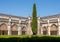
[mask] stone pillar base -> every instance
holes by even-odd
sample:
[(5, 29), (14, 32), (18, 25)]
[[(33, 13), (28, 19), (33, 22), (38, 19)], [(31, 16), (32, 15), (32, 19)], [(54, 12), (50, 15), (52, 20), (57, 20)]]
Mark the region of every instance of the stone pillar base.
[(18, 35), (21, 35), (21, 27), (19, 27), (18, 30)]
[(11, 35), (11, 29), (9, 25), (8, 28), (8, 35)]

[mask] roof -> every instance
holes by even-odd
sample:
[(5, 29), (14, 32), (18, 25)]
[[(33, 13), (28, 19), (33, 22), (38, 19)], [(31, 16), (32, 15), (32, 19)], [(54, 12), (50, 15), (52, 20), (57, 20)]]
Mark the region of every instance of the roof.
[[(60, 14), (55, 14), (57, 15), (53, 15), (41, 17), (39, 18), (43, 19), (54, 18), (58, 17), (56, 18), (60, 17)], [(27, 19), (29, 18), (18, 16), (11, 15), (0, 13), (0, 16), (6, 16), (11, 17), (20, 18)]]
[(12, 17), (19, 18), (28, 19), (25, 17), (17, 16), (11, 15), (0, 13), (0, 16), (5, 16)]
[(60, 14), (55, 14), (57, 15), (53, 15), (41, 17), (41, 19), (45, 19), (52, 18), (56, 18), (60, 17)]

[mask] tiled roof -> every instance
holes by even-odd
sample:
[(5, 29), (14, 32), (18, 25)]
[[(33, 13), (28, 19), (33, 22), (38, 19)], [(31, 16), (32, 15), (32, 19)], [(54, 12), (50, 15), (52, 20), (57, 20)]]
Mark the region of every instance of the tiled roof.
[(0, 13), (0, 16), (5, 16), (12, 17), (19, 18), (28, 19), (26, 17), (16, 16), (6, 14)]
[[(58, 17), (56, 18), (60, 17), (60, 14), (55, 14), (57, 15), (53, 15), (41, 17), (39, 18), (44, 19), (54, 18)], [(29, 18), (18, 16), (11, 15), (0, 13), (0, 16), (6, 16), (11, 17), (20, 18), (27, 19)]]
[(60, 14), (56, 14), (56, 15), (47, 16), (41, 17), (41, 19), (45, 19), (52, 18), (56, 18), (60, 17)]

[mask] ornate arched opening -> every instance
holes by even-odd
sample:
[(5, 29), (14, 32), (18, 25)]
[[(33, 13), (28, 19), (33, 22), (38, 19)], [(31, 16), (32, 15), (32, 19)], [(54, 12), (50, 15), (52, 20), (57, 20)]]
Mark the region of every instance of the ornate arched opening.
[(25, 35), (26, 33), (26, 29), (24, 25), (21, 30), (22, 30), (22, 35)]
[(50, 35), (57, 35), (57, 26), (54, 24), (52, 24), (50, 28)]
[(47, 29), (45, 25), (42, 29), (43, 29), (43, 35), (46, 35), (47, 33)]
[(11, 30), (11, 34), (14, 35), (18, 35), (18, 27), (15, 23), (13, 26), (12, 24)]
[(8, 35), (8, 29), (6, 24), (4, 23), (0, 25), (0, 35)]

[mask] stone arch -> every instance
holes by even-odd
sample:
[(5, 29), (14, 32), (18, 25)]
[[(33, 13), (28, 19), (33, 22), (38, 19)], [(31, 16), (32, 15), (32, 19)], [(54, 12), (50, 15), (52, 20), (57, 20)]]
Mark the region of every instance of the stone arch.
[(26, 27), (24, 25), (21, 30), (22, 30), (22, 35), (25, 35), (26, 33)]
[(0, 35), (8, 35), (8, 29), (6, 24), (4, 23), (3, 22), (0, 26)]
[(53, 35), (57, 35), (57, 25), (53, 24), (50, 26), (50, 34)]
[(11, 26), (11, 31), (12, 35), (18, 35), (18, 25), (15, 24)]
[(45, 26), (43, 26), (42, 31), (43, 31), (43, 35), (46, 35), (47, 33), (47, 27)]

